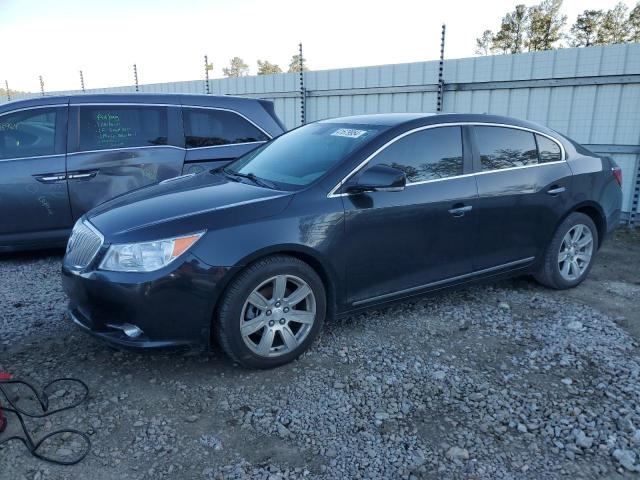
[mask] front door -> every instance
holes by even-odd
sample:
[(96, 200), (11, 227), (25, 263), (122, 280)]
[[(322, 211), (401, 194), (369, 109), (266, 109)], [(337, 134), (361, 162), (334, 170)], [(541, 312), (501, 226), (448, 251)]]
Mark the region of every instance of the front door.
[(65, 172), (65, 150), (67, 115), (67, 104), (59, 106), (32, 107), (0, 115), (0, 247), (9, 245), (25, 247), (36, 246), (40, 243), (64, 242), (72, 225)]
[(418, 292), (470, 273), (473, 265), (473, 245), (475, 234), (475, 211), (477, 192), (475, 178), (468, 174), (471, 170), (471, 155), (463, 153), (463, 129), (459, 125), (423, 129), (403, 136), (376, 155), (364, 168), (382, 164), (403, 170), (407, 177), (407, 186), (402, 192), (373, 192), (343, 196), (346, 215), (346, 247), (348, 290), (348, 298), (356, 306)]
[(72, 212), (75, 219), (92, 208), (110, 199), (125, 193), (181, 174), (185, 154), (180, 119), (180, 108), (151, 105), (90, 104), (70, 106), (69, 151), (67, 162), (67, 174)]

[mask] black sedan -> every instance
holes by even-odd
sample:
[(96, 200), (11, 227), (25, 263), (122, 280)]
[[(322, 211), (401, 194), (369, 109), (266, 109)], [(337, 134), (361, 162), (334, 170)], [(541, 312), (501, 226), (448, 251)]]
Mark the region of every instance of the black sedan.
[(247, 367), (270, 368), (293, 360), (309, 347), (325, 320), (375, 306), (487, 278), (532, 274), (543, 284), (559, 290), (582, 283), (605, 236), (618, 225), (621, 205), (621, 171), (611, 160), (597, 156), (571, 140), (540, 125), (504, 117), (481, 115), (388, 114), (347, 117), (311, 123), (278, 137), (223, 168), (177, 178), (121, 196), (90, 211), (76, 222), (64, 261), (63, 282), (70, 299), (69, 315), (77, 324), (106, 341), (129, 347), (168, 347), (218, 344), (230, 357)]

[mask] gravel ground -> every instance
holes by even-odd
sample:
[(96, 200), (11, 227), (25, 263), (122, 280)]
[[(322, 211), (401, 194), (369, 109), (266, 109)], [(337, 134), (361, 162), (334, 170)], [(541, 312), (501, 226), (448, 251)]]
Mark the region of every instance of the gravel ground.
[[(63, 425), (87, 432), (93, 441), (92, 453), (75, 467), (60, 467), (33, 460), (19, 443), (0, 448), (0, 479), (156, 479), (407, 478), (593, 478), (623, 478), (640, 476), (640, 312), (640, 238), (634, 233), (620, 232), (604, 247), (588, 282), (569, 292), (548, 291), (528, 279), (517, 279), (417, 300), (327, 324), (318, 342), (299, 361), (272, 371), (249, 371), (234, 365), (222, 355), (137, 354), (115, 351), (91, 339), (62, 319), (66, 301), (58, 280), (60, 254), (25, 254), (0, 257), (0, 369), (41, 384), (54, 377), (78, 376), (91, 387), (90, 401), (74, 411), (29, 424), (37, 437)], [(46, 447), (59, 455), (74, 453), (81, 446), (72, 438)], [(57, 387), (52, 403), (69, 401), (75, 394), (72, 387)]]

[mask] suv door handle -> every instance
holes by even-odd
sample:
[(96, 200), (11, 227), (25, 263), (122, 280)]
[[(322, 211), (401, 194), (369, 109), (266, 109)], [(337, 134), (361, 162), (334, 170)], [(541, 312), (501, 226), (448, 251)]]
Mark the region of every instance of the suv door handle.
[(460, 206), (454, 205), (454, 208), (448, 210), (449, 213), (454, 217), (458, 218), (464, 216), (465, 213), (471, 211), (473, 207), (469, 205), (465, 206), (460, 204)]
[(68, 173), (67, 178), (71, 180), (74, 179), (88, 179), (92, 178), (96, 176), (98, 172), (97, 170), (93, 170), (95, 171), (82, 172), (78, 172)]
[(54, 183), (59, 181), (64, 180), (67, 178), (66, 174), (62, 173), (55, 173), (51, 174), (47, 174), (34, 176), (36, 180), (42, 183)]
[(547, 193), (553, 196), (557, 195), (566, 191), (566, 188), (561, 186), (554, 186), (548, 190)]

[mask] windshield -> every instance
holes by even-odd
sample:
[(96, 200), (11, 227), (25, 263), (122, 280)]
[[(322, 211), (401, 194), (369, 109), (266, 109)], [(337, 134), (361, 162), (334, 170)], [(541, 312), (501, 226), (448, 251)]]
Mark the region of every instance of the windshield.
[(338, 123), (313, 123), (291, 131), (238, 159), (224, 168), (225, 173), (248, 176), (274, 184), (279, 188), (289, 190), (297, 190), (315, 181), (350, 154), (389, 127), (385, 126)]

